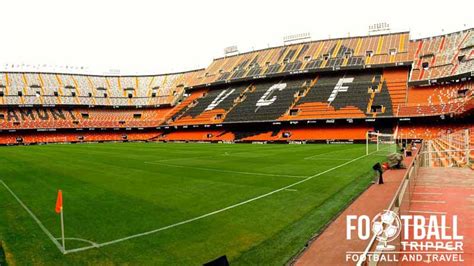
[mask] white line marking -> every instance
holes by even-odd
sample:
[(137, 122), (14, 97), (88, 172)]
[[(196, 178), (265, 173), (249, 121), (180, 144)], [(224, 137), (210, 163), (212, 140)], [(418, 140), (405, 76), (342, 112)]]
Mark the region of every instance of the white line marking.
[(211, 216), (215, 215), (220, 213), (255, 201), (269, 196), (308, 181), (314, 178), (322, 175), (342, 167), (363, 158), (375, 153), (373, 152), (366, 155), (363, 155), (352, 160), (339, 165), (319, 173), (309, 176), (304, 179), (283, 187), (259, 196), (229, 206), (212, 212), (173, 224), (156, 229), (144, 232), (118, 239), (98, 244), (96, 246), (92, 246), (69, 250), (68, 249), (67, 253), (71, 253), (83, 251), (94, 248), (98, 248), (109, 245), (144, 236), (152, 234), (186, 224)]
[[(88, 243), (93, 246), (97, 246), (98, 244), (92, 241), (86, 239), (78, 238), (73, 238), (65, 237), (65, 240), (70, 240), (84, 242)], [(57, 241), (61, 240), (61, 238), (56, 238)], [(66, 252), (67, 254), (67, 251)]]
[(181, 168), (185, 168), (201, 170), (218, 172), (231, 173), (235, 173), (249, 175), (273, 176), (280, 177), (285, 177), (302, 178), (306, 178), (306, 176), (292, 175), (278, 174), (264, 173), (248, 172), (240, 171), (228, 170), (209, 168), (190, 166), (176, 165), (172, 164), (168, 164), (157, 162), (145, 162), (143, 163), (161, 165), (172, 167)]
[(94, 248), (100, 248), (100, 245), (98, 244), (95, 245), (87, 246), (79, 248), (68, 250), (66, 250), (64, 254), (74, 253), (87, 250)]
[(446, 212), (442, 212), (430, 211), (418, 211), (410, 210), (408, 211), (412, 213), (416, 213), (431, 214), (446, 214)]
[(445, 201), (438, 201), (422, 200), (411, 200), (411, 202), (420, 203), (431, 203), (440, 204), (444, 204), (447, 202)]
[(44, 225), (42, 223), (28, 207), (24, 204), (12, 190), (8, 187), (4, 181), (0, 179), (0, 181), (3, 185), (8, 191), (16, 200), (27, 212), (39, 226), (42, 230), (50, 239), (57, 247), (62, 253), (66, 253), (65, 252), (62, 246), (50, 232), (50, 231), (46, 229)]
[(347, 161), (352, 159), (337, 158), (323, 157), (312, 157), (310, 158), (305, 158), (305, 160), (319, 160), (319, 159), (324, 160), (328, 160), (343, 161)]
[(442, 193), (430, 192), (415, 192), (412, 194), (427, 195), (442, 195)]
[[(216, 156), (229, 157), (246, 158), (250, 158), (247, 156), (243, 156), (246, 154), (248, 154), (248, 152), (233, 152), (231, 153), (229, 152), (225, 152), (221, 154), (205, 155), (204, 154), (199, 156), (187, 157), (177, 158), (165, 159), (161, 159), (151, 162), (160, 162), (179, 161), (193, 159), (201, 159), (208, 158), (215, 159)], [(265, 156), (258, 156), (254, 157), (251, 157), (252, 158), (256, 158), (263, 157)], [(241, 156), (237, 155), (239, 154), (244, 154)], [(184, 154), (186, 153), (181, 153)]]
[(285, 189), (285, 191), (295, 192), (299, 190), (296, 189)]

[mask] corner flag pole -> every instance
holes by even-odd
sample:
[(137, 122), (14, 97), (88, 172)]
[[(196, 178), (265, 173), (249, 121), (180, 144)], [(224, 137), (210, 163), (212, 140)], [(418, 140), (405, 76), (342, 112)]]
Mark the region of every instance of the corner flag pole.
[(60, 212), (61, 218), (61, 226), (62, 238), (63, 252), (65, 253), (66, 251), (65, 242), (64, 225), (63, 208), (62, 206), (61, 209), (61, 214)]

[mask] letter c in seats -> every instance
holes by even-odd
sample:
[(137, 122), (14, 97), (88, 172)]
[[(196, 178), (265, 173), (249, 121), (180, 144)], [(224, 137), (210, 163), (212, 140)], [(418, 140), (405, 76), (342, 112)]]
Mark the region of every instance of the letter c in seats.
[(287, 86), (287, 83), (279, 83), (271, 86), (263, 95), (257, 102), (256, 105), (258, 107), (264, 106), (268, 106), (275, 102), (277, 98), (277, 96), (273, 96), (272, 98), (268, 98), (273, 94), (273, 92), (277, 90), (280, 91), (284, 90)]

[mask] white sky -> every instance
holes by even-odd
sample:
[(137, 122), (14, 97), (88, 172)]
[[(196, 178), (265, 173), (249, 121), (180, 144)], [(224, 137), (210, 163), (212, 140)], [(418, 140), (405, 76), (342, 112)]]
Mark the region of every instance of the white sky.
[[(5, 70), (7, 64), (16, 64), (15, 68), (8, 67), (8, 71), (37, 70), (37, 64), (48, 65), (40, 69), (47, 71), (102, 74), (112, 69), (119, 69), (121, 74), (155, 74), (189, 70), (208, 66), (214, 58), (222, 56), (224, 47), (235, 45), (243, 52), (282, 44), (282, 37), (290, 34), (310, 32), (313, 40), (320, 39), (367, 34), (369, 24), (381, 22), (389, 23), (393, 31), (410, 30), (412, 38), (425, 37), (474, 27), (474, 0), (437, 1), (397, 0), (388, 1), (378, 0), (361, 1), (329, 0), (318, 1), (314, 0), (261, 1), (257, 0), (216, 1), (204, 0), (191, 1), (177, 0), (160, 1), (130, 0), (83, 0), (79, 1), (57, 0), (12, 0), (2, 1), (0, 19), (0, 70)], [(86, 70), (74, 69), (65, 69), (65, 65), (77, 67), (84, 66)]]

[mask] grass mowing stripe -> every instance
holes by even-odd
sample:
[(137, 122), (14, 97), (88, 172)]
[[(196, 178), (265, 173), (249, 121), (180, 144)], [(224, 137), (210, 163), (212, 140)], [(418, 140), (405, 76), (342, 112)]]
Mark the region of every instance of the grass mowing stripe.
[[(297, 220), (283, 228), (275, 234), (247, 250), (229, 263), (232, 265), (259, 265), (261, 261), (272, 261), (271, 265), (293, 265), (290, 258), (294, 258), (310, 240), (317, 234), (321, 234), (325, 227), (328, 225), (354, 201), (370, 184), (371, 178), (367, 178), (370, 172), (360, 174), (360, 175), (339, 189), (329, 197), (320, 202), (304, 215), (305, 218)], [(293, 243), (297, 245), (283, 245), (280, 243)], [(342, 203), (340, 208), (334, 207)], [(351, 193), (356, 190), (358, 193)]]
[(326, 170), (322, 172), (309, 176), (304, 179), (283, 187), (261, 195), (244, 201), (209, 213), (186, 220), (180, 222), (156, 229), (145, 232), (132, 235), (114, 240), (109, 241), (86, 247), (79, 248), (75, 249), (67, 250), (66, 253), (73, 253), (83, 251), (94, 248), (98, 248), (114, 244), (128, 240), (152, 234), (169, 229), (185, 224), (218, 214), (225, 211), (247, 204), (252, 202), (269, 196), (284, 190), (288, 189), (322, 175), (347, 165), (353, 162), (357, 161), (374, 153), (374, 152), (368, 154), (360, 156), (356, 158), (344, 163)]
[(346, 158), (338, 158), (322, 157), (312, 157), (308, 159), (306, 157), (305, 160), (315, 160), (313, 161), (322, 160), (339, 161), (347, 161), (352, 159)]
[[(315, 157), (318, 159), (319, 159), (318, 157), (327, 155), (333, 153), (338, 153), (342, 151), (345, 151), (355, 149), (360, 149), (360, 147), (353, 147), (349, 148), (340, 150), (329, 150), (328, 152), (320, 153), (310, 156), (303, 158), (306, 160), (310, 160)], [(350, 160), (349, 158), (348, 160)]]
[(28, 213), (35, 221), (39, 226), (42, 230), (51, 240), (63, 254), (65, 252), (62, 246), (50, 232), (50, 231), (46, 229), (44, 225), (42, 223), (26, 205), (20, 200), (17, 196), (7, 185), (4, 181), (0, 179), (0, 183), (4, 184), (3, 185), (8, 191), (16, 200)]

